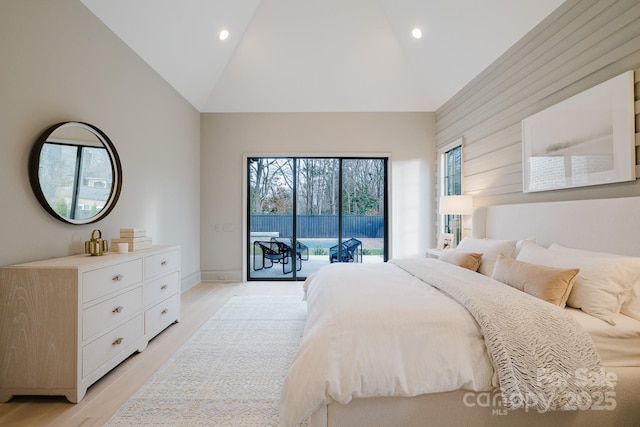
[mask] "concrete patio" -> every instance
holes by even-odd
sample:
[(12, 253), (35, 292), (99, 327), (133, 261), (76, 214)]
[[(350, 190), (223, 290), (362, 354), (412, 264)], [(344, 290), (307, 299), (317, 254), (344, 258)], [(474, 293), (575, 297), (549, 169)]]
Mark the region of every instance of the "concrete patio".
[[(329, 255), (309, 255), (309, 260), (302, 261), (302, 268), (296, 272), (296, 276), (298, 279), (307, 277), (324, 266), (329, 265)], [(293, 277), (293, 273), (283, 274), (282, 264), (278, 263), (274, 263), (272, 267), (254, 271), (253, 269), (253, 265), (251, 265), (250, 278), (255, 279), (290, 279)], [(383, 262), (383, 257), (380, 255), (363, 255), (362, 260), (363, 263), (378, 263)], [(291, 268), (287, 265), (287, 271)], [(254, 262), (252, 258), (250, 262)]]

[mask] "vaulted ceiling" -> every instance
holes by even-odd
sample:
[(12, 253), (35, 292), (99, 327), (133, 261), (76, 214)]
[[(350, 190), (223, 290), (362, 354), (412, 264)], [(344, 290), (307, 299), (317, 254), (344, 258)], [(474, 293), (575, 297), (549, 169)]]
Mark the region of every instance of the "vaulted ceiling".
[[(434, 111), (438, 108), (560, 5), (563, 0), (81, 0), (87, 7), (200, 112), (313, 112)], [(424, 34), (420, 40), (411, 36), (412, 28), (420, 28)], [(218, 39), (222, 29), (229, 31), (227, 40)]]

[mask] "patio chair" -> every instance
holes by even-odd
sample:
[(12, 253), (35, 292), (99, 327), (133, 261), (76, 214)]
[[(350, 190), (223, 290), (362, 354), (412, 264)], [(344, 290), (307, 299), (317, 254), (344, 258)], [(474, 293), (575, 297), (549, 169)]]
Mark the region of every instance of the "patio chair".
[[(309, 249), (306, 245), (299, 241), (296, 241), (296, 252), (297, 258), (300, 262), (298, 265), (297, 271), (301, 271), (300, 270), (302, 266), (302, 261), (306, 261), (309, 260)], [(291, 248), (293, 247), (293, 240), (291, 237), (283, 238), (272, 237), (270, 241), (275, 241), (282, 242), (286, 244)]]
[[(309, 260), (309, 249), (306, 245), (299, 241), (296, 241), (296, 252), (299, 260), (301, 261), (305, 260), (305, 261)], [(290, 246), (293, 246), (293, 240), (289, 237)]]
[[(292, 252), (291, 247), (282, 242), (276, 241), (254, 241), (253, 262), (253, 267), (254, 271), (272, 267), (274, 263), (281, 263), (283, 268), (283, 274), (287, 274), (292, 272), (292, 268), (290, 267), (289, 271), (286, 271), (286, 266), (291, 264), (291, 256)], [(261, 267), (257, 268), (256, 257), (259, 256), (257, 249), (260, 249), (262, 260)]]
[[(362, 243), (359, 239), (351, 238), (342, 243), (341, 256), (340, 262), (362, 262)], [(337, 262), (338, 260), (338, 245), (335, 245), (330, 248), (330, 263)]]
[(300, 260), (300, 261), (305, 260), (305, 261), (309, 260), (309, 247), (299, 241), (297, 241), (297, 248), (296, 248), (298, 256)]

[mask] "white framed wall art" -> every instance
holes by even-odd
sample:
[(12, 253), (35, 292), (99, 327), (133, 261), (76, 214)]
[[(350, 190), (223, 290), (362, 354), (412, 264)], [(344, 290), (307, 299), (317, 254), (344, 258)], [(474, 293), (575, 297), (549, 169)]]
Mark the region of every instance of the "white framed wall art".
[(632, 180), (636, 178), (635, 165), (634, 78), (632, 70), (624, 73), (527, 118), (522, 121), (523, 153), (523, 192), (533, 192), (605, 184)]

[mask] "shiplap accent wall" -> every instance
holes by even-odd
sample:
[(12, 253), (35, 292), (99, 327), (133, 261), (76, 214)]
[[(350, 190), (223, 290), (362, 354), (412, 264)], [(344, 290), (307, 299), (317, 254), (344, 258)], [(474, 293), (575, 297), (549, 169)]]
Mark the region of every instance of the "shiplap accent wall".
[[(522, 193), (522, 147), (521, 120), (587, 89), (629, 70), (635, 70), (636, 132), (640, 130), (640, 45), (640, 2), (636, 0), (616, 1), (594, 0), (568, 0), (437, 111), (436, 118), (437, 146), (440, 148), (463, 137), (463, 193), (474, 195), (474, 206), (513, 203), (632, 196), (640, 195), (640, 179), (632, 182), (533, 193)], [(636, 150), (640, 154), (640, 135), (636, 133)]]

